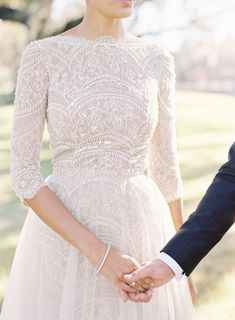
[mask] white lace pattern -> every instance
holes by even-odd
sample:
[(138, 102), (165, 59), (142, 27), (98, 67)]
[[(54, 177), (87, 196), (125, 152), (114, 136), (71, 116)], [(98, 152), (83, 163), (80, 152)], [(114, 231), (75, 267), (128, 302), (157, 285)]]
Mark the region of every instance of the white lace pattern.
[[(164, 244), (173, 236), (175, 231), (167, 202), (182, 197), (183, 190), (176, 150), (174, 93), (175, 77), (173, 56), (162, 46), (133, 37), (120, 39), (106, 36), (91, 40), (79, 37), (58, 35), (30, 42), (23, 52), (18, 73), (15, 96), (15, 104), (11, 143), (11, 174), (12, 188), (21, 200), (35, 197), (41, 188), (47, 185), (82, 224), (103, 241), (131, 256), (141, 263), (156, 258)], [(194, 320), (194, 312), (186, 278), (179, 281), (174, 280), (165, 286), (154, 291), (153, 298), (147, 304), (122, 301), (116, 286), (107, 280), (96, 276), (96, 271), (86, 257), (40, 219), (33, 210), (29, 208), (15, 253), (1, 314), (1, 320)], [(40, 153), (45, 122), (48, 126), (53, 172), (44, 179), (40, 170)], [(144, 172), (146, 161), (148, 174)]]
[(153, 44), (147, 44), (141, 39), (116, 39), (112, 37), (103, 37), (93, 40), (71, 36), (57, 36), (34, 41), (27, 45), (22, 56), (16, 85), (14, 119), (11, 143), (11, 178), (13, 189), (20, 198), (32, 198), (46, 184), (41, 174), (39, 162), (42, 136), (45, 122), (48, 121), (54, 170), (67, 171), (71, 169), (85, 170), (89, 168), (94, 172), (108, 170), (113, 175), (131, 174), (137, 170), (143, 172), (146, 153), (147, 154), (149, 176), (154, 179), (168, 202), (182, 197), (183, 191), (176, 150), (174, 93), (175, 89), (175, 74), (173, 57), (164, 47)]

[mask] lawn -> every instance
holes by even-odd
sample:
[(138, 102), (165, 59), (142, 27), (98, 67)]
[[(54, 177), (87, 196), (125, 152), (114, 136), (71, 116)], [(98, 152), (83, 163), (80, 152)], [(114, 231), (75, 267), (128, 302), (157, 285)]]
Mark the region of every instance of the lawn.
[[(235, 114), (235, 97), (219, 94), (177, 91), (176, 99), (177, 107), (177, 129), (179, 157), (185, 189), (185, 217), (189, 214), (196, 206), (206, 190), (220, 165), (226, 161), (229, 147), (235, 139), (235, 128), (234, 124)], [(198, 320), (206, 320), (212, 318), (216, 320), (231, 320), (235, 319), (233, 312), (235, 308), (235, 232), (233, 227), (220, 243), (198, 267), (194, 273), (195, 281), (199, 292), (197, 303)], [(1, 109), (0, 128), (0, 171), (1, 179), (0, 190), (1, 194), (0, 203), (0, 305), (3, 298), (11, 264), (19, 236), (26, 214), (26, 209), (21, 205), (10, 188), (9, 173), (9, 141), (13, 107), (4, 105)], [(48, 136), (45, 130), (42, 155), (42, 171), (45, 177), (51, 172), (50, 153), (48, 147)]]

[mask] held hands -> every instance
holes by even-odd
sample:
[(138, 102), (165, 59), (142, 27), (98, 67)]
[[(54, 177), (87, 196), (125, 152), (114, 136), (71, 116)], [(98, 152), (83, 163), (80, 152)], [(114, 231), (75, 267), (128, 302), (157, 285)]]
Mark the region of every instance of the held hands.
[(141, 279), (146, 277), (150, 277), (153, 281), (153, 288), (157, 288), (165, 284), (171, 280), (175, 275), (171, 269), (162, 261), (158, 259), (148, 262), (144, 263), (141, 269), (135, 271), (130, 274), (128, 274), (124, 275), (124, 277), (125, 281), (129, 282), (133, 281), (137, 281)]
[[(154, 288), (160, 287), (170, 281), (175, 275), (171, 269), (161, 260), (157, 259), (139, 264), (133, 257), (129, 256), (114, 248), (111, 248), (99, 273), (105, 278), (115, 284), (119, 291), (121, 297), (125, 303), (128, 299), (137, 302), (147, 302), (151, 300)], [(196, 294), (196, 290), (191, 278), (189, 276), (189, 286), (193, 303), (195, 303)]]
[[(124, 275), (123, 277), (126, 282), (138, 281), (146, 277), (152, 279), (153, 283), (152, 289), (153, 288), (157, 288), (169, 282), (175, 275), (169, 266), (165, 263), (159, 259), (155, 259), (155, 260), (142, 264), (141, 268), (129, 274)], [(190, 275), (188, 278), (189, 287), (192, 300), (193, 304), (195, 304), (195, 303), (197, 292), (192, 279)], [(132, 300), (137, 302), (141, 300), (139, 300), (140, 294), (136, 294), (130, 293), (128, 295), (131, 299)]]
[[(169, 281), (175, 276), (171, 269), (163, 262), (157, 259), (152, 261), (146, 262), (141, 265), (141, 268), (135, 271), (130, 274), (125, 274), (123, 277), (125, 281), (129, 283), (133, 281), (139, 281), (139, 280), (147, 277), (151, 279), (152, 279), (152, 288), (156, 288), (161, 286), (168, 282)], [(141, 302), (141, 295), (138, 293), (128, 293), (128, 298), (133, 301), (137, 302)]]
[(135, 301), (137, 298), (139, 302), (148, 302), (152, 297), (152, 290), (151, 286), (152, 282), (152, 279), (148, 277), (139, 280), (132, 284), (131, 285), (132, 281), (127, 281), (122, 277), (126, 274), (132, 273), (134, 271), (140, 268), (141, 266), (135, 259), (113, 248), (111, 248), (104, 264), (100, 272), (103, 277), (114, 283), (119, 290), (119, 292), (124, 302), (128, 299)]

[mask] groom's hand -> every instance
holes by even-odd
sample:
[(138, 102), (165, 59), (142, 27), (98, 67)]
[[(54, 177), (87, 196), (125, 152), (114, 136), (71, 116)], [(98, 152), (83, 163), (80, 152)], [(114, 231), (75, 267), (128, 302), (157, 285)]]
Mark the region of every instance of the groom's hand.
[(144, 266), (137, 270), (129, 274), (125, 274), (123, 277), (126, 282), (130, 283), (148, 277), (152, 278), (152, 282), (153, 284), (152, 288), (156, 288), (161, 286), (165, 284), (171, 280), (175, 275), (173, 271), (171, 270), (169, 266), (162, 261), (158, 259), (146, 263)]

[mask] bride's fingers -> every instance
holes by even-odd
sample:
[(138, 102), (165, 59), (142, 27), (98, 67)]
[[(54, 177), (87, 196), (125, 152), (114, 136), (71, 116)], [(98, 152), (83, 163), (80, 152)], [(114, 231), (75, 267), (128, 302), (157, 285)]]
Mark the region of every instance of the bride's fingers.
[(135, 282), (129, 281), (125, 281), (124, 277), (123, 277), (120, 279), (130, 287), (134, 289), (135, 290), (131, 292), (136, 292), (138, 291), (143, 292), (150, 287), (149, 285), (144, 283), (144, 281), (140, 280), (139, 280)]
[(129, 296), (128, 297), (128, 293), (123, 290), (119, 288), (118, 289), (119, 293), (123, 301), (126, 302), (127, 301)]
[(148, 286), (152, 287), (154, 283), (153, 279), (150, 277), (146, 277), (141, 280), (144, 281)]
[(125, 283), (130, 287), (135, 290), (133, 291), (135, 292), (144, 292), (146, 289), (139, 284), (137, 283), (139, 282), (130, 282), (124, 281), (124, 283)]
[(138, 281), (139, 282), (134, 282), (134, 285), (131, 287), (136, 289), (136, 291), (138, 291), (143, 292), (147, 290), (142, 286), (140, 282)]
[(118, 287), (123, 290), (129, 293), (136, 293), (137, 289), (134, 288), (129, 286), (127, 283), (120, 281)]
[(152, 291), (147, 291), (146, 294), (142, 295), (144, 294), (140, 293), (140, 298), (141, 302), (147, 303), (148, 302), (152, 299)]
[(129, 280), (127, 282), (123, 276), (122, 279), (125, 283), (130, 284), (134, 283), (133, 284), (132, 287), (136, 289), (138, 291), (145, 291), (147, 289), (152, 288), (153, 284), (153, 282), (152, 278), (147, 278), (141, 279), (137, 281), (134, 282)]
[(137, 282), (140, 286), (146, 290), (147, 289), (151, 288), (151, 283), (146, 282), (144, 279), (140, 279), (142, 280), (138, 280)]
[(128, 296), (129, 299), (135, 302), (145, 302), (145, 303), (150, 301), (152, 297), (152, 290), (148, 290), (144, 293), (129, 293)]
[(135, 291), (144, 292), (151, 287), (150, 286), (150, 285), (145, 283), (143, 280), (139, 280), (136, 282), (126, 282), (126, 281), (124, 282), (128, 284), (133, 288), (137, 290)]

